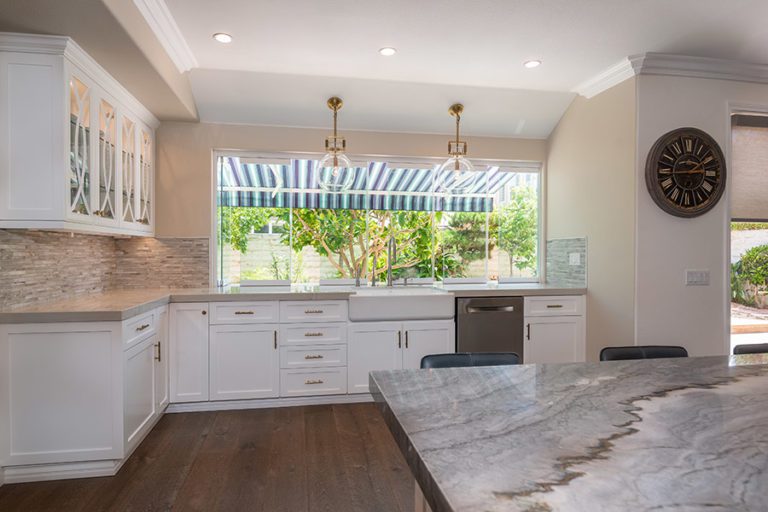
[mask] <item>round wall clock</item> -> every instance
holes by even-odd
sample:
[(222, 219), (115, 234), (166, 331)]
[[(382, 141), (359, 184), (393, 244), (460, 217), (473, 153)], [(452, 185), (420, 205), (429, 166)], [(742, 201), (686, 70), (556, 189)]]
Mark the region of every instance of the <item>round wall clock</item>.
[(681, 217), (693, 217), (701, 215), (713, 208), (721, 197), (725, 186), (726, 176), (725, 158), (716, 141), (706, 133), (698, 129), (686, 127), (673, 130), (659, 138), (649, 152), (645, 172), (646, 185), (651, 196), (660, 208), (670, 214)]

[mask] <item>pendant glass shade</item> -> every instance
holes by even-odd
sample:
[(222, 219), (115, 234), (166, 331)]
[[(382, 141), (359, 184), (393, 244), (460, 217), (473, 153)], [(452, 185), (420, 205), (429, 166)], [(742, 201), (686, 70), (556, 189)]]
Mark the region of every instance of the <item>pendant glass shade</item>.
[(459, 195), (468, 192), (476, 178), (474, 167), (468, 159), (460, 155), (452, 156), (441, 165), (438, 170), (439, 184), (440, 182), (439, 191), (454, 195)]
[(355, 175), (350, 161), (347, 156), (342, 153), (329, 153), (319, 160), (317, 165), (318, 173), (318, 184), (324, 190), (331, 192), (339, 192), (347, 190), (353, 185)]

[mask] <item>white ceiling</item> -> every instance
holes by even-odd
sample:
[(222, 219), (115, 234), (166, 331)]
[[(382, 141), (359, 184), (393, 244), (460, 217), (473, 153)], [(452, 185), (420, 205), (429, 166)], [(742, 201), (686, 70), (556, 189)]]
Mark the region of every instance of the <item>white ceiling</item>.
[[(344, 97), (343, 127), (354, 129), (449, 133), (453, 125), (445, 112), (451, 101), (465, 102), (466, 132), (471, 135), (547, 137), (571, 100), (574, 88), (630, 55), (647, 52), (660, 52), (768, 63), (768, 0), (324, 0), (252, 1), (248, 0), (164, 0), (198, 64), (190, 77), (202, 121), (211, 121), (300, 126), (328, 126), (325, 98), (333, 93)], [(213, 32), (227, 32), (234, 36), (234, 43), (225, 46), (210, 39)], [(386, 59), (376, 52), (381, 46), (396, 46), (398, 55)], [(543, 66), (529, 71), (521, 64), (528, 59), (543, 59)]]

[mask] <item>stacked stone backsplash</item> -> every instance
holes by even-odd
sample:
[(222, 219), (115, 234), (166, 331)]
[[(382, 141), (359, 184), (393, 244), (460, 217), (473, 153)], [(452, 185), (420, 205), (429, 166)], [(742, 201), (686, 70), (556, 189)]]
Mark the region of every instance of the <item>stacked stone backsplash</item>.
[(209, 287), (209, 243), (207, 238), (181, 239), (130, 238), (120, 239), (104, 236), (28, 230), (0, 230), (0, 309), (4, 309), (60, 300), (80, 295), (116, 289), (139, 288), (172, 288)]
[[(564, 287), (586, 288), (587, 284), (587, 270), (586, 266), (587, 254), (587, 239), (583, 238), (566, 238), (547, 240), (546, 267), (546, 283)], [(572, 255), (578, 255), (573, 257), (575, 261), (571, 261)]]

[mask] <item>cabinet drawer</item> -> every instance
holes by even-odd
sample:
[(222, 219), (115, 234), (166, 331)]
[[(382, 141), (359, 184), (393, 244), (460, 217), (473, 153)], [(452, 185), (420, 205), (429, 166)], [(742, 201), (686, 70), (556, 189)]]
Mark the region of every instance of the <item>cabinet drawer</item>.
[(309, 345), (305, 346), (295, 345), (290, 345), (282, 346), (280, 350), (280, 365), (282, 369), (305, 368), (342, 367), (347, 366), (347, 345), (343, 344), (329, 345)]
[(524, 312), (525, 316), (578, 316), (583, 315), (584, 311), (583, 302), (584, 304), (583, 296), (552, 296), (548, 297), (525, 297)]
[(262, 323), (275, 323), (279, 321), (279, 306), (277, 301), (265, 301), (261, 302), (227, 302), (211, 303), (211, 324), (239, 324)]
[(156, 321), (155, 312), (153, 311), (132, 318), (123, 322), (123, 342), (125, 349), (139, 341), (145, 339), (149, 336), (155, 334), (156, 330)]
[(347, 300), (331, 300), (329, 301), (284, 301), (280, 302), (280, 321), (284, 323), (293, 322), (346, 322), (348, 318)]
[(347, 390), (347, 371), (346, 367), (340, 367), (338, 368), (297, 370), (285, 369), (281, 370), (280, 377), (280, 397), (346, 394)]
[(280, 341), (281, 345), (301, 345), (332, 344), (347, 343), (347, 322), (343, 323), (331, 323), (280, 325)]

